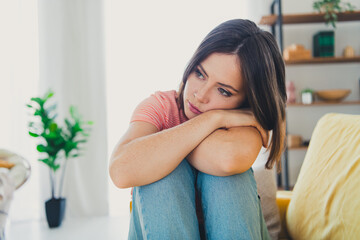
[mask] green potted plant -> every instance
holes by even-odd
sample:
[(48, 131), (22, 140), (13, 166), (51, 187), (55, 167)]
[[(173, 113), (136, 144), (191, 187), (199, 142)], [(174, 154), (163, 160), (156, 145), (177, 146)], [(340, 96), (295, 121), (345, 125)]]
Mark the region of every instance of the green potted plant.
[(302, 103), (305, 104), (312, 104), (313, 102), (313, 96), (314, 90), (309, 88), (306, 88), (301, 91), (301, 95)]
[(336, 28), (336, 23), (338, 18), (337, 15), (340, 12), (350, 11), (354, 11), (355, 7), (351, 3), (347, 2), (341, 2), (341, 0), (318, 0), (313, 2), (313, 9), (321, 13), (325, 13), (324, 18), (327, 25), (331, 24), (333, 28)]
[[(67, 161), (72, 158), (76, 158), (80, 156), (80, 146), (86, 142), (90, 131), (89, 125), (93, 124), (91, 121), (83, 122), (77, 110), (74, 106), (70, 106), (70, 119), (66, 118), (64, 120), (65, 126), (63, 127), (59, 126), (55, 120), (57, 116), (55, 112), (56, 108), (56, 104), (49, 106), (48, 100), (55, 94), (51, 91), (48, 91), (43, 98), (39, 97), (31, 98), (31, 102), (26, 106), (32, 110), (33, 120), (29, 122), (29, 135), (39, 139), (40, 141), (37, 146), (37, 150), (41, 155), (40, 161), (49, 166), (51, 191), (51, 198), (45, 204), (47, 220), (50, 228), (56, 227), (60, 226), (64, 216), (66, 199), (62, 197), (62, 191)], [(60, 181), (57, 182), (58, 169), (61, 169)]]

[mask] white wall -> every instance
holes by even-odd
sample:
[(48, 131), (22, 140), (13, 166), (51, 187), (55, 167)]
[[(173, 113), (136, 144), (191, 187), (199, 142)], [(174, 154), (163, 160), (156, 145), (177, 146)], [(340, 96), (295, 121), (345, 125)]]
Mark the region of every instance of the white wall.
[[(294, 82), (297, 94), (297, 100), (300, 101), (300, 91), (304, 88), (309, 87), (315, 90), (342, 88), (341, 89), (352, 89), (352, 93), (345, 100), (359, 100), (360, 63), (343, 64), (299, 65), (286, 67), (286, 79)], [(289, 133), (302, 135), (304, 139), (309, 139), (317, 121), (321, 116), (328, 112), (336, 112), (354, 114), (360, 114), (360, 105), (340, 105), (336, 106), (291, 107), (287, 109), (288, 117), (288, 129)], [(300, 44), (304, 45), (306, 49), (312, 49), (312, 36), (319, 31), (324, 30), (331, 30), (331, 28), (322, 23), (320, 24), (310, 24), (288, 25), (284, 25), (284, 47), (294, 43)], [(356, 55), (360, 56), (360, 21), (352, 22), (338, 23), (335, 32), (335, 55), (340, 57), (345, 46), (349, 45), (354, 48)], [(300, 150), (289, 151), (290, 185), (295, 184), (306, 151)], [(295, 1), (283, 0), (283, 14), (312, 12), (312, 0)], [(350, 2), (359, 9), (360, 7), (360, 0), (351, 0)]]
[(32, 171), (29, 179), (21, 188), (15, 191), (13, 200), (11, 206), (9, 215), (12, 221), (39, 218), (42, 201), (41, 203), (39, 199), (39, 181), (46, 181), (38, 177), (38, 169), (41, 163), (38, 162), (38, 153), (35, 148), (37, 141), (28, 135), (29, 112), (25, 105), (30, 102), (30, 98), (38, 95), (38, 79), (39, 75), (38, 68), (39, 63), (38, 52), (38, 33), (37, 0), (12, 0), (10, 1), (0, 1), (0, 112), (0, 148), (8, 150), (18, 154), (28, 160), (31, 165)]

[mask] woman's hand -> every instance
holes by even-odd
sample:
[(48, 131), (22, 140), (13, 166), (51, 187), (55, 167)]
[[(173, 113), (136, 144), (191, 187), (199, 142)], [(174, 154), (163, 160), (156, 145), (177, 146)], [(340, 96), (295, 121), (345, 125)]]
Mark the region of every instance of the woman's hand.
[(263, 129), (260, 124), (256, 121), (256, 119), (253, 114), (252, 111), (248, 110), (233, 109), (231, 110), (211, 110), (216, 112), (216, 113), (221, 116), (219, 117), (220, 121), (220, 128), (229, 128), (233, 127), (250, 126), (256, 128), (259, 132), (262, 138), (262, 143), (265, 148), (268, 147), (269, 133), (268, 131)]

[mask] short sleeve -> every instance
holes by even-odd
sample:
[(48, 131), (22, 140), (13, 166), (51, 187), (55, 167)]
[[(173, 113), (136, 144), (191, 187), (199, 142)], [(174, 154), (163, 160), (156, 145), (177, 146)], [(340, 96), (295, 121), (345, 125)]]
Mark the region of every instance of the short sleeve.
[(154, 94), (149, 97), (141, 102), (136, 108), (134, 111), (130, 122), (141, 121), (147, 122), (152, 124), (156, 126), (157, 127), (159, 131), (163, 130), (165, 125), (165, 115), (166, 117), (164, 106)]

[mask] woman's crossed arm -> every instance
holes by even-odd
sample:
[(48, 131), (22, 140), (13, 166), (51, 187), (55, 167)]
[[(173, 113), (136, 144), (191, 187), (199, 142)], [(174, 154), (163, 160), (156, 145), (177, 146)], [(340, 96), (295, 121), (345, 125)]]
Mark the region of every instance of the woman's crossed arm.
[[(261, 138), (258, 130), (252, 127), (247, 128), (238, 126), (253, 126), (247, 118), (235, 118), (225, 112), (231, 113), (231, 111), (213, 110), (199, 115), (178, 126), (158, 132), (157, 128), (152, 124), (144, 122), (133, 122), (126, 133), (117, 145), (111, 157), (111, 161), (109, 170), (111, 179), (117, 187), (124, 188), (149, 184), (161, 179), (171, 173), (190, 152), (189, 160), (192, 165), (198, 169), (210, 174), (222, 176), (231, 175), (250, 167), (253, 156), (257, 155), (261, 147)], [(241, 151), (232, 151), (238, 147), (244, 146)], [(240, 161), (242, 159), (246, 159), (241, 154), (245, 154), (250, 160)], [(212, 157), (207, 160), (208, 153), (213, 153)], [(230, 157), (233, 153), (236, 158)], [(221, 128), (228, 128), (229, 130), (219, 129)], [(219, 151), (214, 151), (216, 146)]]

